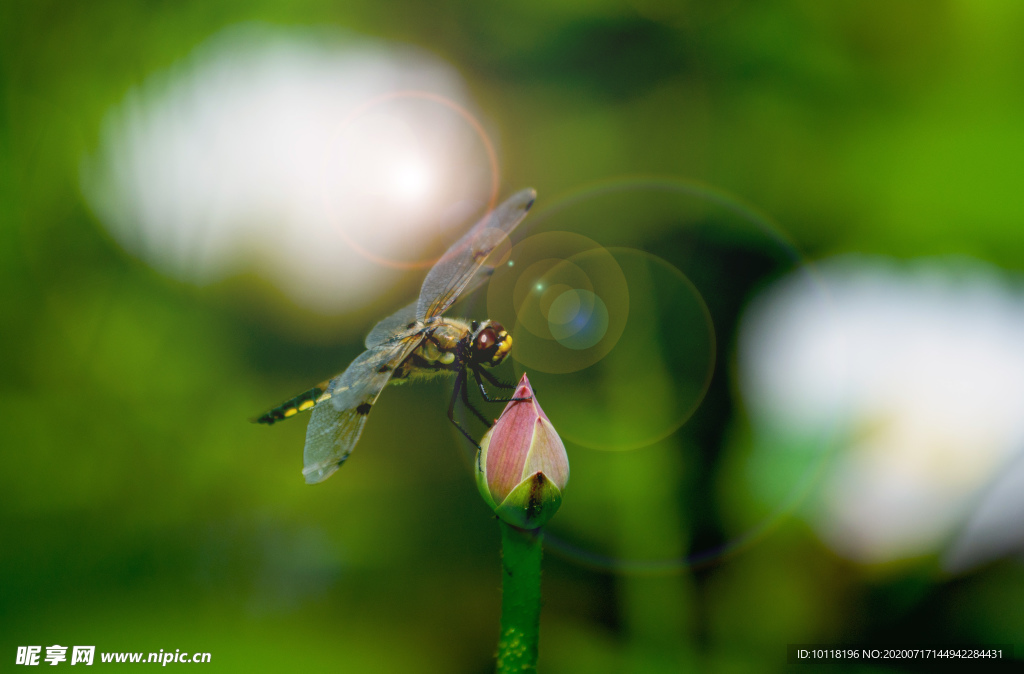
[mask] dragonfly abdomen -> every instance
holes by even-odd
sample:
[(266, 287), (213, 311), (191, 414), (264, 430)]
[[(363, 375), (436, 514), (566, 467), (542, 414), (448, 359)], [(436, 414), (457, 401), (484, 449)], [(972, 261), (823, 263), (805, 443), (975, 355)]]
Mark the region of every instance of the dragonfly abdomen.
[(329, 382), (322, 383), (285, 402), (263, 414), (255, 420), (257, 423), (272, 424), (290, 417), (300, 412), (309, 410), (319, 403), (330, 398), (332, 394), (326, 393)]

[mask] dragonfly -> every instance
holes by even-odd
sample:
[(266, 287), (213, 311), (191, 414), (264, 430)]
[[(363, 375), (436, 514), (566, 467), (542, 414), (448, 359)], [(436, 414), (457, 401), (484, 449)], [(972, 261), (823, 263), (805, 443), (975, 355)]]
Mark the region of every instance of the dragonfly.
[(347, 460), (358, 441), (372, 409), (386, 385), (430, 376), (455, 373), (455, 383), (448, 409), (448, 419), (478, 448), (476, 441), (453, 416), (459, 398), (487, 427), (492, 424), (469, 402), (468, 389), (471, 375), (486, 402), (506, 402), (518, 399), (490, 397), (483, 380), (500, 389), (514, 389), (485, 370), (501, 364), (512, 348), (512, 338), (502, 325), (494, 321), (469, 321), (441, 316), (459, 298), (472, 292), (488, 280), (496, 267), (488, 262), (492, 252), (522, 221), (535, 201), (536, 191), (529, 188), (517, 192), (475, 224), (438, 259), (425, 278), (418, 299), (377, 323), (365, 339), (366, 350), (341, 373), (257, 417), (257, 423), (271, 424), (312, 409), (305, 442), (303, 474), (308, 485), (325, 481)]

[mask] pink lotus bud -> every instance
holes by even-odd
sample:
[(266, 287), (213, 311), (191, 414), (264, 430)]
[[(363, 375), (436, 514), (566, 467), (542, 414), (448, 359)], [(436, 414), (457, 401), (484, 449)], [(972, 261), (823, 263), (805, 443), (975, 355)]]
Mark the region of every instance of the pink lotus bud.
[(559, 508), (569, 474), (568, 457), (563, 443), (538, 403), (525, 374), (515, 391), (513, 398), (520, 399), (509, 402), (494, 426), (485, 434), (477, 460), (476, 476), (479, 490), (484, 499), (500, 518), (516, 527), (532, 529), (542, 526)]

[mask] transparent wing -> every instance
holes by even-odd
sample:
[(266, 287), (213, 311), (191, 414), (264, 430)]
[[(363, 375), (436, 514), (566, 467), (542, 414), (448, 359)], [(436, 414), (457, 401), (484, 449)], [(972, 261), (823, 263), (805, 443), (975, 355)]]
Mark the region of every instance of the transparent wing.
[(415, 301), (400, 309), (390, 316), (377, 323), (367, 336), (365, 340), (365, 346), (369, 349), (387, 342), (403, 338), (411, 334), (413, 329), (407, 326), (416, 321), (416, 314), (417, 302)]
[(459, 294), (459, 296), (467, 296), (471, 294), (480, 286), (489, 280), (495, 271), (496, 267), (488, 262), (479, 267), (474, 273), (464, 288)]
[(335, 472), (348, 457), (358, 440), (373, 405), (391, 377), (394, 370), (422, 341), (422, 335), (416, 334), (395, 343), (390, 343), (365, 351), (340, 375), (331, 381), (325, 394), (330, 397), (314, 407), (307, 432), (303, 458), (304, 462), (303, 474), (308, 485), (321, 482)]
[(421, 320), (441, 315), (465, 290), (473, 280), (478, 286), (486, 277), (481, 278), (477, 274), (492, 251), (523, 219), (535, 200), (536, 191), (528, 188), (517, 193), (486, 215), (448, 250), (429, 272), (422, 286), (416, 309), (416, 318)]

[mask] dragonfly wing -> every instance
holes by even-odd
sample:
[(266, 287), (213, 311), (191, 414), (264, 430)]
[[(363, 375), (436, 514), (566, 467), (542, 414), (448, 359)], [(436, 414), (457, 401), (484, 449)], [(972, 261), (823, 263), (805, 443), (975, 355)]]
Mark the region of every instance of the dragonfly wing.
[(377, 323), (367, 336), (365, 340), (365, 346), (369, 349), (388, 342), (407, 336), (415, 327), (417, 302), (415, 301), (400, 309), (390, 316)]
[(315, 406), (308, 426), (303, 458), (304, 464), (303, 472), (307, 484), (314, 484), (324, 480), (336, 471), (348, 457), (358, 440), (373, 405), (391, 377), (394, 370), (423, 340), (417, 333), (396, 343), (390, 343), (365, 351), (340, 375), (331, 381), (325, 394), (331, 397)]
[(484, 263), (473, 275), (463, 290), (461, 291), (460, 296), (467, 296), (474, 292), (479, 287), (490, 280), (496, 268), (492, 263)]
[(470, 285), (473, 280), (477, 287), (487, 276), (477, 276), (491, 252), (525, 217), (536, 197), (534, 189), (525, 189), (513, 195), (494, 210), (487, 214), (450, 248), (431, 269), (423, 283), (417, 304), (415, 317), (421, 320), (441, 315)]
[(366, 420), (366, 415), (360, 415), (354, 410), (348, 410), (340, 413), (328, 405), (314, 407), (307, 430), (304, 458), (303, 474), (307, 484), (315, 484), (324, 480), (336, 471), (347, 458), (359, 437)]

